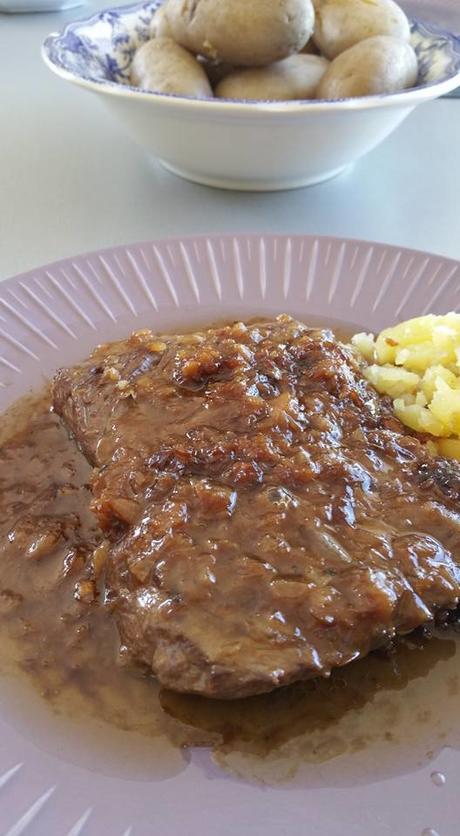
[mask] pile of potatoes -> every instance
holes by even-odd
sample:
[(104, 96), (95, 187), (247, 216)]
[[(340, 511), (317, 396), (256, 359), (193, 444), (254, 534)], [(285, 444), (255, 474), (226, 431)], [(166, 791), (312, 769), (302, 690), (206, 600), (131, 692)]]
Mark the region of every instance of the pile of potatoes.
[(167, 0), (153, 15), (150, 32), (151, 38), (136, 51), (131, 68), (130, 83), (145, 90), (197, 98), (211, 97), (242, 100), (273, 100), (320, 99), (333, 100), (399, 91), (416, 85), (418, 70), (417, 58), (410, 44), (410, 27), (406, 15), (393, 0)]

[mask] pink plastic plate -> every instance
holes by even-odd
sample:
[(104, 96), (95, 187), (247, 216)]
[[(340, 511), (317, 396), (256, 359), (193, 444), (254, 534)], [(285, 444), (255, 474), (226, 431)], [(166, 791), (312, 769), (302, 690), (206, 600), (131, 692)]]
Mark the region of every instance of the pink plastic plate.
[[(86, 736), (65, 717), (56, 716), (27, 683), (4, 676), (0, 678), (0, 835), (8, 836), (164, 836), (211, 834), (218, 836), (275, 836), (298, 834), (309, 836), (459, 836), (460, 753), (447, 746), (425, 751), (423, 741), (406, 752), (396, 745), (380, 759), (378, 751), (346, 752), (289, 775), (289, 750), (270, 762), (270, 770), (255, 758), (250, 769), (242, 751), (219, 766), (205, 749), (157, 753), (154, 742), (133, 733), (100, 729)], [(97, 343), (124, 336), (132, 330), (147, 326), (163, 332), (230, 319), (287, 312), (306, 321), (312, 318), (375, 331), (398, 320), (430, 312), (439, 313), (460, 308), (460, 264), (442, 257), (372, 243), (328, 238), (265, 236), (227, 236), (168, 240), (116, 248), (59, 262), (7, 281), (0, 285), (0, 409), (6, 408), (17, 396), (37, 387), (59, 367), (84, 358)], [(432, 691), (434, 718), (442, 714), (443, 678), (425, 677), (414, 683), (427, 700)]]

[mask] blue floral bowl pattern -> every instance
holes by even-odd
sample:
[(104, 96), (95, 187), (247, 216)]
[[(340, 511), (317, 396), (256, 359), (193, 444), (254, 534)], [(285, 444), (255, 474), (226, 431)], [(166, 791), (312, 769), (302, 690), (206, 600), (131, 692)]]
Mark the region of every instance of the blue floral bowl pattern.
[(130, 65), (136, 50), (141, 44), (150, 38), (150, 25), (153, 14), (162, 4), (161, 0), (151, 0), (145, 2), (104, 10), (85, 20), (70, 22), (60, 35), (52, 34), (46, 40), (43, 48), (46, 56), (52, 63), (75, 76), (95, 83), (129, 84)]
[(76, 84), (99, 95), (125, 132), (169, 170), (192, 181), (221, 188), (266, 191), (296, 188), (321, 182), (337, 175), (385, 140), (417, 106), (450, 92), (460, 85), (460, 38), (417, 20), (412, 21), (412, 40), (418, 56), (420, 69), (417, 86), (394, 94), (375, 95), (337, 100), (245, 101), (214, 98), (201, 99), (149, 91), (130, 86), (130, 68), (135, 50), (150, 37), (152, 16), (162, 0), (145, 0), (136, 4), (104, 10), (85, 20), (70, 22), (61, 33), (49, 35), (43, 47), (43, 59), (53, 72), (68, 82)]
[[(150, 24), (154, 12), (161, 4), (161, 0), (150, 0), (143, 2), (101, 11), (86, 20), (70, 22), (60, 34), (52, 34), (46, 39), (43, 49), (47, 61), (73, 77), (97, 84), (110, 85), (129, 85), (129, 70), (134, 53), (138, 46), (150, 38)], [(443, 31), (433, 25), (412, 20), (412, 42), (418, 57), (420, 70), (417, 86), (422, 88), (445, 82), (460, 74), (460, 37)]]

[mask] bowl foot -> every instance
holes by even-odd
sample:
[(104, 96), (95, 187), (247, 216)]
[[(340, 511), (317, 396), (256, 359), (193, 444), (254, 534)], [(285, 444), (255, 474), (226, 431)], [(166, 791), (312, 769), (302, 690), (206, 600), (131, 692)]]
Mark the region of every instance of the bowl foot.
[(344, 166), (318, 174), (301, 177), (264, 179), (242, 179), (227, 177), (214, 177), (192, 171), (188, 169), (183, 169), (160, 159), (161, 165), (168, 171), (183, 179), (214, 188), (230, 190), (264, 192), (290, 190), (297, 189), (318, 184), (334, 178), (351, 167), (350, 165)]

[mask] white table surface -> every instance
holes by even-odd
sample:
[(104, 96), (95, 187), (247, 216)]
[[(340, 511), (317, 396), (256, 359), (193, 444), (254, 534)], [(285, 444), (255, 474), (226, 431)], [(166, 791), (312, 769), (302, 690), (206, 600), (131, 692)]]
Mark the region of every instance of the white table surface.
[(460, 259), (460, 99), (443, 99), (418, 108), (396, 133), (344, 175), (326, 184), (291, 192), (263, 194), (218, 191), (187, 183), (167, 173), (127, 139), (97, 98), (54, 77), (41, 61), (40, 45), (47, 33), (61, 28), (67, 20), (85, 15), (104, 4), (100, 3), (57, 14), (0, 16), (0, 53), (3, 61), (0, 82), (0, 279), (60, 258), (102, 247), (165, 236), (194, 233), (254, 231), (327, 234), (375, 240), (432, 251)]

